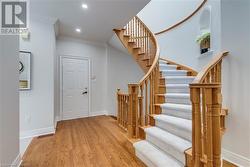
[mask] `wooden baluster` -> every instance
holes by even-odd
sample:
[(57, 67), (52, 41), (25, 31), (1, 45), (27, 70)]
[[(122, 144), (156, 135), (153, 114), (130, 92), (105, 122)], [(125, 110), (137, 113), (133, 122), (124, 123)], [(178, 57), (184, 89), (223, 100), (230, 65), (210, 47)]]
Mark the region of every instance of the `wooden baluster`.
[(221, 73), (222, 61), (220, 61), (217, 66), (219, 66), (217, 68), (218, 82), (219, 83), (221, 83), (221, 79), (222, 81), (221, 76), (222, 78)]
[(200, 99), (200, 88), (198, 88), (191, 86), (191, 92), (192, 110), (192, 147), (193, 155), (192, 153), (193, 163), (194, 167), (202, 167), (202, 164), (200, 160), (202, 157), (202, 151), (201, 132), (201, 118)]
[(118, 124), (120, 124), (120, 96), (119, 95), (120, 89), (117, 89), (117, 111), (118, 109), (117, 118)]
[(153, 96), (152, 98), (153, 90), (153, 81), (152, 76), (151, 74), (149, 78), (151, 79), (149, 79), (150, 83), (150, 96), (149, 94), (150, 100), (150, 112), (149, 113), (150, 115), (154, 114), (153, 111)]
[(143, 104), (144, 100), (144, 83), (142, 83), (141, 87), (140, 85), (140, 90), (142, 99), (141, 104), (140, 121), (141, 126), (145, 126), (145, 119), (144, 121), (145, 117), (144, 108), (144, 102)]
[(201, 95), (202, 101), (202, 118), (203, 126), (202, 130), (203, 128), (202, 132), (203, 130), (202, 139), (202, 152), (203, 158), (207, 153), (207, 113), (206, 98), (205, 93), (206, 93), (204, 88), (201, 88), (202, 96)]
[(129, 89), (129, 105), (128, 122), (128, 136), (129, 138), (133, 138), (136, 137), (138, 127), (136, 127), (136, 119), (138, 111), (138, 100), (139, 86), (136, 84), (130, 84), (128, 85)]
[(148, 125), (149, 123), (149, 122), (148, 119), (149, 121), (148, 116), (149, 112), (148, 111), (149, 107), (148, 106), (148, 80), (146, 80), (145, 83), (145, 125)]

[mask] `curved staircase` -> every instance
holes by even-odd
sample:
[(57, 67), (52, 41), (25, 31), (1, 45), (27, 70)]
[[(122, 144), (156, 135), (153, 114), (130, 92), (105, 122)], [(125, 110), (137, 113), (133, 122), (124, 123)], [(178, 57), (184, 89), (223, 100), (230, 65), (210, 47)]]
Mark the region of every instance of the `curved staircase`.
[(150, 167), (179, 167), (183, 166), (194, 167), (201, 167), (206, 166), (213, 167), (217, 167), (221, 166), (221, 136), (225, 129), (225, 117), (227, 114), (227, 110), (222, 110), (221, 105), (221, 65), (223, 57), (227, 55), (226, 51), (215, 57), (202, 71), (198, 73), (194, 70), (186, 66), (178, 64), (172, 61), (159, 58), (159, 47), (156, 39), (154, 35), (139, 18), (135, 17), (127, 24), (125, 28), (114, 30), (121, 41), (145, 73), (145, 75), (139, 83), (129, 84), (129, 93), (122, 93), (119, 88), (117, 93), (118, 109), (117, 117), (119, 126), (127, 132), (129, 142), (134, 149), (133, 151), (140, 160), (146, 165)]

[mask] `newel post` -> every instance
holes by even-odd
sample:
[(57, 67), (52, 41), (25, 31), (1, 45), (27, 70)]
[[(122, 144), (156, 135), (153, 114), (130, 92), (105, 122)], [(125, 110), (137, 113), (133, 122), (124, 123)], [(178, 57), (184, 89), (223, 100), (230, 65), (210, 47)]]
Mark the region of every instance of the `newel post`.
[(222, 101), (221, 86), (220, 84), (216, 84), (214, 88), (212, 90), (212, 128), (213, 132), (212, 132), (213, 150), (213, 165), (214, 167), (221, 166), (221, 132), (220, 119), (220, 115), (222, 107)]
[(138, 134), (138, 126), (137, 120), (138, 114), (138, 108), (139, 102), (138, 98), (139, 90), (139, 85), (137, 84), (129, 84), (128, 86), (129, 98), (129, 102), (128, 119), (128, 137), (131, 138), (136, 138)]
[(117, 119), (119, 126), (121, 122), (121, 115), (120, 102), (121, 100), (120, 99), (119, 92), (120, 94), (120, 89), (117, 89)]
[(202, 135), (201, 132), (202, 128), (201, 115), (201, 108), (200, 101), (201, 103), (200, 96), (200, 88), (195, 86), (196, 85), (192, 85), (190, 86), (191, 92), (189, 93), (191, 93), (192, 111), (192, 163), (194, 167), (201, 167), (202, 165), (201, 161), (202, 155), (202, 143), (201, 139)]

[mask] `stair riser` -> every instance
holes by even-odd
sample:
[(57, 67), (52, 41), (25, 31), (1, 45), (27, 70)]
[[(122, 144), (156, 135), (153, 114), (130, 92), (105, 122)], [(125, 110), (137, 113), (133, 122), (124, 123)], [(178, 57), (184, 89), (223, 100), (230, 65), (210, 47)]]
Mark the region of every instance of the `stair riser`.
[(182, 87), (184, 88), (171, 88), (173, 87), (169, 88), (168, 87), (166, 88), (168, 93), (189, 93), (190, 91), (190, 89), (188, 88)]
[(183, 152), (180, 152), (174, 148), (171, 147), (171, 146), (155, 137), (148, 134), (146, 134), (146, 140), (152, 143), (165, 152), (174, 157), (178, 160), (184, 164), (185, 164), (185, 156)]
[(177, 67), (175, 66), (160, 66), (160, 71), (169, 70), (176, 70)]
[(165, 103), (166, 98), (163, 96), (156, 96), (156, 103), (160, 104)]
[(182, 129), (179, 128), (174, 126), (174, 125), (158, 120), (155, 120), (155, 124), (156, 126), (169, 132), (176, 135), (177, 136), (181, 137), (187, 140), (192, 141), (192, 132)]
[(168, 115), (182, 118), (191, 120), (192, 118), (192, 113), (189, 111), (181, 111), (177, 109), (173, 109), (163, 108), (161, 110), (162, 114), (164, 114)]
[(165, 97), (165, 102), (169, 103), (182, 104), (191, 104), (191, 102), (189, 98), (179, 98), (169, 97)]
[(179, 79), (180, 78), (176, 79), (178, 78), (170, 79), (165, 78), (165, 83), (170, 84), (188, 84), (192, 83), (194, 79), (192, 78), (185, 78), (181, 79), (183, 78)]
[(165, 85), (166, 83), (165, 82), (165, 78), (161, 78), (160, 81), (160, 85)]
[(164, 77), (171, 76), (187, 76), (187, 72), (181, 72), (175, 71), (177, 72), (162, 72), (162, 76)]
[(157, 93), (164, 94), (166, 93), (166, 87), (159, 87), (159, 92)]

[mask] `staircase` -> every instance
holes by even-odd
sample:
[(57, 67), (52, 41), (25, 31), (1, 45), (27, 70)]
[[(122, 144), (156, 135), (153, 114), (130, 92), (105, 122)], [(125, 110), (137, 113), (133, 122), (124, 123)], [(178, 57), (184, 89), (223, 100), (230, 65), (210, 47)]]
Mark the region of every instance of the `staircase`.
[(134, 143), (135, 150), (136, 154), (147, 166), (172, 167), (178, 167), (185, 166), (185, 157), (184, 152), (188, 149), (192, 147), (192, 108), (190, 98), (189, 84), (194, 80), (195, 76), (188, 76), (188, 71), (184, 70), (178, 70), (176, 65), (172, 65), (162, 60), (160, 62), (160, 70), (162, 77), (165, 81), (165, 90), (166, 94), (156, 94), (160, 98), (164, 98), (165, 102), (156, 106), (160, 108), (161, 114), (152, 116), (155, 121), (155, 126), (148, 127), (144, 129), (146, 136), (145, 140)]
[(122, 93), (119, 88), (117, 93), (118, 109), (118, 123), (120, 127), (127, 131), (128, 142), (132, 145), (130, 147), (139, 159), (146, 165), (150, 167), (178, 167), (182, 166), (195, 167), (201, 167), (205, 166), (212, 167), (217, 167), (221, 166), (221, 138), (225, 130), (225, 117), (227, 114), (227, 110), (223, 110), (221, 106), (221, 66), (223, 58), (229, 53), (223, 52), (219, 54), (199, 73), (188, 67), (169, 60), (160, 58), (159, 47), (154, 35), (139, 18), (135, 17), (127, 24), (125, 28), (114, 30), (121, 41), (135, 60), (145, 73), (145, 76), (137, 83), (129, 84), (129, 93)]

